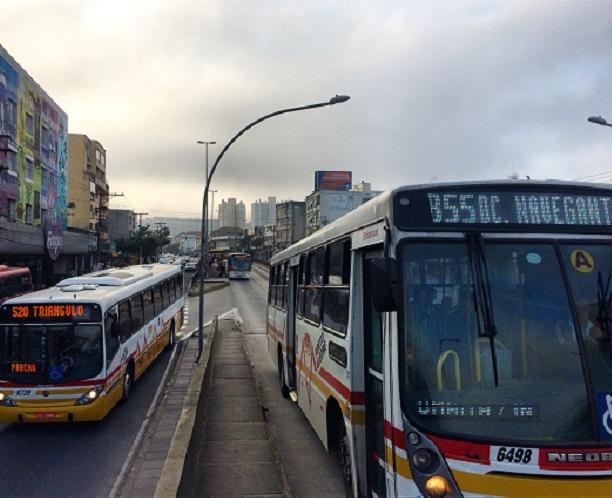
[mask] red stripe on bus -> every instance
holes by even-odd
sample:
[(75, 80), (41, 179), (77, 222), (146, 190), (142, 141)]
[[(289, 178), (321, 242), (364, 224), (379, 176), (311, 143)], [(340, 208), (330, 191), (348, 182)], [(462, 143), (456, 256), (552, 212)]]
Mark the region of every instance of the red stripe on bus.
[[(490, 445), (484, 444), (446, 439), (434, 436), (427, 436), (438, 448), (445, 458), (471, 462), (486, 465), (490, 465)], [(405, 432), (401, 429), (392, 426), (390, 422), (385, 419), (384, 426), (385, 437), (392, 442), (395, 447), (405, 450), (407, 446)]]
[(325, 369), (321, 367), (318, 372), (321, 378), (324, 380), (342, 396), (345, 400), (349, 401), (351, 405), (365, 405), (365, 392), (352, 391)]
[(406, 446), (404, 431), (395, 427), (393, 427), (389, 421), (385, 420), (384, 423), (384, 433), (385, 437), (391, 441), (395, 447), (405, 450)]
[(446, 459), (447, 458), (486, 465), (490, 465), (490, 445), (478, 443), (440, 438), (435, 436), (428, 436), (431, 441), (438, 447)]

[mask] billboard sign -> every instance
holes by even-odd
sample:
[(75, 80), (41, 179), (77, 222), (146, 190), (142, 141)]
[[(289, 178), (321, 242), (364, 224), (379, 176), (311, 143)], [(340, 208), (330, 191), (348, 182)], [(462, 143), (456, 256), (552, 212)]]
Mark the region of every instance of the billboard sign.
[(352, 186), (352, 171), (315, 171), (315, 190), (350, 190)]

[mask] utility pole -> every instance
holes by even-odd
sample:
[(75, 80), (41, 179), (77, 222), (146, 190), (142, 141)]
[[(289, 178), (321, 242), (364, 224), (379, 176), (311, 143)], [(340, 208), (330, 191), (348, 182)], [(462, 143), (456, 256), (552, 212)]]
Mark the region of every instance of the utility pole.
[(108, 193), (100, 193), (99, 196), (100, 197), (99, 202), (98, 214), (97, 231), (97, 256), (96, 265), (100, 263), (101, 255), (101, 230), (102, 210), (103, 198), (124, 197), (124, 193), (118, 193), (110, 192)]
[[(163, 222), (155, 222), (156, 229), (156, 233), (157, 237), (160, 237), (161, 233), (163, 227), (167, 226), (167, 223)], [(161, 245), (160, 247), (160, 254), (161, 252)], [(157, 248), (156, 250), (156, 257), (157, 255)]]
[[(139, 226), (138, 224), (139, 230), (139, 234), (142, 239), (142, 215), (147, 215), (150, 213), (146, 212), (134, 212), (134, 215), (138, 217), (139, 215)], [(142, 241), (141, 239), (141, 243), (139, 245), (139, 264), (142, 264)]]

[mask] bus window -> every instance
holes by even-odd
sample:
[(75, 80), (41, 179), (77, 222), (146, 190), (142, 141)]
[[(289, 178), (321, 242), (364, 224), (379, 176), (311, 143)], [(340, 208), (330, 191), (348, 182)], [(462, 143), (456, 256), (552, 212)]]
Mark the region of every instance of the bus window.
[(112, 333), (113, 328), (116, 318), (112, 316), (107, 312), (105, 315), (105, 331), (106, 353), (106, 366), (108, 367), (113, 359), (119, 348), (120, 344), (119, 338)]
[(147, 289), (143, 294), (143, 300), (144, 322), (149, 323), (154, 318), (155, 314), (154, 304), (153, 297), (153, 289)]
[(125, 342), (131, 335), (132, 330), (131, 326), (130, 305), (129, 301), (125, 301), (119, 304), (119, 330), (122, 343)]
[(323, 296), (323, 325), (328, 328), (343, 335), (346, 334), (348, 322), (349, 300), (349, 288), (325, 288)]
[(279, 271), (277, 276), (276, 297), (276, 304), (279, 308), (283, 309), (283, 290), (284, 292), (283, 285), (285, 280), (286, 270), (286, 264), (279, 265)]
[(305, 292), (304, 317), (318, 325), (320, 323), (321, 297), (321, 288), (311, 288), (306, 288)]
[(288, 303), (289, 285), (289, 262), (287, 261), (284, 265), (284, 278), (282, 283), (283, 289), (283, 297), (282, 306), (283, 310), (287, 310)]
[(324, 270), (325, 252), (325, 248), (322, 247), (317, 249), (309, 255), (309, 276), (308, 283), (311, 285), (323, 285), (324, 281)]
[(271, 265), (269, 273), (269, 278), (268, 299), (268, 303), (272, 305), (273, 299), (274, 280), (276, 267)]
[(132, 322), (132, 333), (136, 333), (143, 325), (143, 311), (142, 296), (139, 294), (130, 299), (131, 314)]
[(159, 284), (154, 287), (154, 299), (155, 313), (156, 315), (161, 313), (163, 309), (162, 294), (161, 284)]
[(329, 250), (327, 264), (328, 265), (327, 272), (328, 277), (327, 282), (330, 285), (348, 285), (350, 280), (350, 245), (348, 241), (343, 241), (329, 246)]
[(305, 289), (304, 291), (305, 279), (305, 255), (301, 255), (300, 257), (298, 273), (298, 287), (297, 304), (296, 313), (297, 317), (302, 318), (303, 316), (304, 301), (304, 297)]
[(184, 296), (183, 295), (183, 282), (182, 275), (180, 274), (175, 277), (175, 283), (177, 296), (177, 300)]
[(162, 282), (161, 286), (162, 292), (162, 303), (163, 309), (167, 308), (170, 304), (169, 290), (167, 281), (163, 282)]
[(342, 335), (346, 334), (348, 322), (349, 302), (350, 260), (350, 246), (347, 240), (329, 245), (326, 272), (328, 285), (323, 289), (323, 325), (327, 328)]

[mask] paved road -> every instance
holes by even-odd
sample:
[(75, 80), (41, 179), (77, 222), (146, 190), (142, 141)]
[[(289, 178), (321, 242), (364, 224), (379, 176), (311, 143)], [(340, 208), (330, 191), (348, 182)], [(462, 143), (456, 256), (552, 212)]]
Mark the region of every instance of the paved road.
[(12, 497), (107, 497), (116, 479), (149, 407), (170, 357), (169, 352), (163, 352), (158, 359), (143, 375), (135, 385), (127, 403), (116, 407), (104, 421), (98, 423), (21, 425), (15, 424), (0, 424), (0, 494), (3, 498)]

